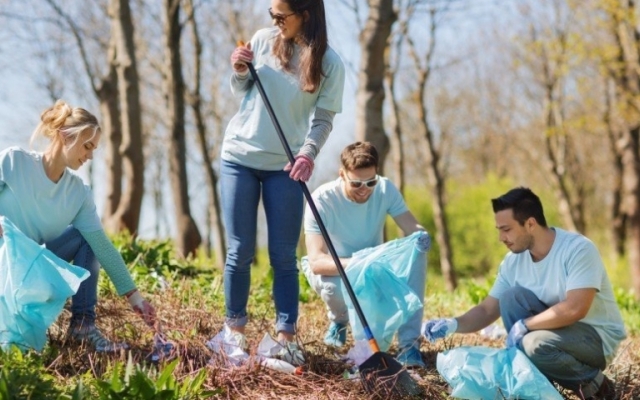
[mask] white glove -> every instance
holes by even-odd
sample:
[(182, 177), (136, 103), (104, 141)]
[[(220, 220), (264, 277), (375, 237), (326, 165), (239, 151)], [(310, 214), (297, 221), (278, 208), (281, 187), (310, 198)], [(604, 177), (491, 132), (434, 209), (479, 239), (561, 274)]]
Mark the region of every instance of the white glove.
[(141, 316), (147, 325), (155, 329), (156, 317), (156, 313), (154, 307), (146, 300), (142, 296), (137, 289), (125, 295), (128, 299), (129, 303), (134, 311)]

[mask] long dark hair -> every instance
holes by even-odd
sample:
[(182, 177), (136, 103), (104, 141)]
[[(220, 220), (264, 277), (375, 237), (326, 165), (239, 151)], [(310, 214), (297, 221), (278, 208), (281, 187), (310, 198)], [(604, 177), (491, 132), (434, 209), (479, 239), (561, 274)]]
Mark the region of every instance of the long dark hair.
[[(322, 61), (328, 46), (328, 42), (325, 13), (323, 0), (282, 0), (289, 5), (290, 9), (304, 19), (300, 36), (302, 48), (299, 65), (300, 75), (300, 85), (302, 90), (311, 93), (315, 92), (319, 87), (323, 75), (322, 66)], [(273, 52), (280, 62), (285, 71), (292, 72), (291, 60), (293, 56), (295, 39), (283, 39), (278, 35), (275, 40)]]

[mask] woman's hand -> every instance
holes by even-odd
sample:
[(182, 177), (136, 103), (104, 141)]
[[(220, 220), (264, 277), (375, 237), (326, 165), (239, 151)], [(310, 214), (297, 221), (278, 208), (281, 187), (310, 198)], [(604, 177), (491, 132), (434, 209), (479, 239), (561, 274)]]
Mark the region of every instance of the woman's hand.
[(314, 161), (308, 156), (299, 154), (295, 158), (295, 162), (292, 166), (290, 162), (282, 169), (285, 171), (290, 171), (290, 176), (292, 180), (307, 182), (310, 178), (312, 174), (314, 167)]
[(141, 316), (145, 323), (150, 327), (155, 329), (156, 321), (157, 321), (156, 314), (154, 307), (146, 300), (142, 296), (137, 289), (136, 289), (125, 295), (134, 311)]
[(248, 43), (244, 46), (238, 46), (233, 52), (231, 56), (231, 61), (233, 70), (238, 74), (243, 76), (249, 73), (247, 63), (252, 62), (253, 58), (253, 53), (250, 47), (250, 43)]

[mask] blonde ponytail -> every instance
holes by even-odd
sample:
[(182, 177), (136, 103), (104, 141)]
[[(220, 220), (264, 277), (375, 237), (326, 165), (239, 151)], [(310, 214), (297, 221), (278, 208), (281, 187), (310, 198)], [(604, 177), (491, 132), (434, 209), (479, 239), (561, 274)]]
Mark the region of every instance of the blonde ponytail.
[(41, 115), (41, 120), (34, 132), (31, 139), (32, 143), (37, 136), (43, 136), (49, 139), (53, 142), (64, 141), (70, 139), (75, 142), (81, 133), (88, 129), (93, 129), (93, 137), (100, 129), (97, 119), (94, 115), (82, 108), (73, 108), (63, 100), (57, 100), (53, 106), (45, 110)]

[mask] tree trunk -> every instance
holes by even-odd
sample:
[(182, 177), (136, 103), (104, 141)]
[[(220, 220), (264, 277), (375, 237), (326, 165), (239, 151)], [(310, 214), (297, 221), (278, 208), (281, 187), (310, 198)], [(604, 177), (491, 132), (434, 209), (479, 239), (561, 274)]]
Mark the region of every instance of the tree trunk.
[(618, 101), (616, 94), (615, 80), (608, 77), (605, 86), (605, 110), (603, 118), (605, 123), (608, 142), (612, 157), (613, 162), (612, 191), (612, 203), (610, 209), (610, 217), (612, 222), (611, 233), (611, 239), (616, 259), (622, 258), (625, 254), (626, 232), (627, 228), (626, 215), (623, 208), (623, 180), (624, 168), (621, 155), (618, 150), (618, 146), (620, 142), (620, 130), (614, 122), (615, 116), (614, 112), (615, 105)]
[(113, 183), (122, 186), (122, 194), (117, 208), (113, 214), (109, 216), (106, 224), (109, 230), (116, 231), (126, 229), (134, 235), (138, 233), (144, 188), (144, 155), (142, 149), (142, 110), (140, 106), (140, 85), (135, 50), (133, 21), (129, 4), (129, 0), (112, 0), (110, 4), (112, 35), (115, 39), (116, 47), (116, 69), (118, 76), (118, 91), (120, 103), (122, 138), (119, 148), (122, 159), (121, 179)]
[(611, 27), (617, 49), (616, 65), (612, 74), (616, 82), (620, 99), (621, 115), (625, 116), (624, 125), (617, 147), (622, 165), (623, 172), (622, 183), (623, 188), (622, 201), (622, 208), (627, 217), (628, 241), (628, 251), (629, 269), (636, 298), (640, 300), (640, 74), (640, 33), (637, 27), (636, 7), (634, 0), (624, 0), (609, 12), (613, 23)]
[[(441, 270), (448, 290), (453, 291), (457, 286), (457, 280), (450, 240), (450, 236), (445, 206), (445, 198), (446, 192), (444, 175), (441, 170), (440, 159), (432, 129), (429, 121), (427, 99), (427, 89), (432, 70), (432, 62), (436, 41), (436, 10), (432, 9), (430, 13), (430, 41), (424, 59), (418, 54), (414, 40), (408, 35), (409, 53), (414, 63), (416, 69), (418, 89), (414, 99), (417, 106), (417, 121), (425, 140), (425, 150), (424, 154), (426, 162), (428, 186), (432, 196), (432, 205), (436, 230), (435, 236), (440, 250), (440, 258)], [(445, 136), (446, 132), (443, 132), (441, 136)]]
[(369, 14), (363, 30), (360, 34), (359, 40), (361, 49), (361, 56), (358, 81), (358, 91), (356, 97), (356, 121), (355, 134), (356, 140), (371, 142), (377, 149), (380, 157), (379, 168), (380, 173), (383, 173), (385, 160), (389, 150), (389, 140), (385, 132), (383, 118), (385, 63), (384, 57), (391, 28), (397, 17), (393, 9), (393, 0), (369, 0)]
[(624, 173), (623, 183), (624, 191), (624, 196), (623, 201), (628, 220), (629, 236), (628, 234), (629, 244), (628, 257), (633, 287), (637, 298), (640, 299), (640, 139), (640, 126), (636, 126), (625, 134), (622, 144), (622, 158)]
[[(103, 222), (107, 221), (116, 211), (122, 194), (121, 175), (122, 177), (122, 158), (119, 150), (122, 140), (121, 123), (117, 89), (117, 85), (118, 78), (116, 70), (116, 55), (117, 51), (116, 36), (112, 34), (109, 41), (108, 57), (109, 67), (109, 72), (96, 88), (95, 91), (99, 101), (102, 119), (102, 131), (105, 138), (105, 166), (106, 198), (103, 214)], [(114, 19), (112, 16), (112, 25)]]
[(439, 160), (439, 155), (435, 147), (432, 131), (429, 125), (425, 95), (426, 81), (426, 77), (420, 80), (421, 87), (419, 101), (419, 122), (424, 132), (425, 138), (425, 158), (427, 165), (427, 173), (428, 183), (432, 197), (431, 202), (436, 230), (436, 240), (440, 249), (440, 257), (441, 269), (448, 290), (453, 291), (457, 286), (457, 278), (453, 261), (453, 255), (451, 247), (449, 230), (445, 207), (445, 181), (440, 171)]
[(202, 46), (197, 23), (194, 14), (194, 8), (191, 0), (185, 2), (186, 13), (188, 14), (192, 32), (194, 51), (194, 86), (187, 97), (187, 100), (192, 109), (194, 116), (199, 146), (204, 166), (209, 200), (208, 215), (212, 231), (209, 239), (213, 245), (215, 253), (215, 260), (216, 266), (222, 269), (224, 266), (226, 258), (226, 251), (225, 234), (221, 212), (221, 205), (217, 190), (218, 184), (218, 178), (213, 166), (213, 162), (210, 150), (207, 144), (207, 129), (202, 111), (201, 90), (201, 60)]
[[(135, 51), (134, 36), (134, 27), (128, 0), (111, 0), (110, 5), (110, 12), (112, 20), (112, 35), (115, 39), (116, 47), (116, 69), (118, 80), (118, 87), (121, 122), (121, 142), (118, 147), (122, 158), (122, 168), (113, 164), (113, 184), (123, 187), (117, 209), (110, 215), (106, 217), (108, 230), (115, 231), (126, 229), (134, 235), (138, 232), (144, 187), (144, 161), (142, 131), (142, 121), (139, 90), (139, 81)], [(125, 181), (116, 183), (119, 178)]]
[(179, 252), (185, 256), (194, 255), (201, 242), (201, 237), (196, 224), (190, 213), (186, 161), (185, 118), (185, 87), (182, 74), (182, 65), (180, 51), (181, 30), (179, 0), (163, 0), (165, 19), (164, 33), (165, 57), (165, 96), (167, 100), (167, 107), (166, 114), (169, 131), (169, 172), (175, 209), (176, 228), (177, 232), (176, 245)]

